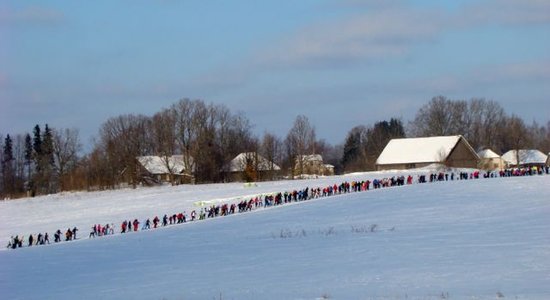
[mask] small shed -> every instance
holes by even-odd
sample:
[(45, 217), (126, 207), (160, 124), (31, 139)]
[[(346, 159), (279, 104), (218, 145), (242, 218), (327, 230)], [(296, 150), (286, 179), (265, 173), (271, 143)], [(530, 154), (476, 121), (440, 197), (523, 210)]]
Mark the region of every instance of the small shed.
[(454, 136), (444, 136), (394, 139), (390, 140), (376, 161), (376, 170), (390, 170), (395, 169), (399, 170), (425, 167), (432, 164), (439, 164), (451, 167), (464, 168), (477, 168), (479, 159), (477, 154), (463, 136), (458, 135)]
[(489, 170), (501, 170), (505, 168), (506, 166), (505, 162), (500, 155), (496, 154), (495, 152), (490, 149), (486, 149), (477, 153), (480, 159), (479, 166), (480, 169)]
[[(507, 167), (514, 167), (518, 166), (522, 168), (535, 167), (543, 167), (547, 165), (548, 160), (548, 156), (540, 151), (535, 149), (520, 149), (518, 153), (516, 150), (511, 150), (505, 153), (502, 157), (506, 163)], [(519, 152), (519, 165), (517, 160)]]

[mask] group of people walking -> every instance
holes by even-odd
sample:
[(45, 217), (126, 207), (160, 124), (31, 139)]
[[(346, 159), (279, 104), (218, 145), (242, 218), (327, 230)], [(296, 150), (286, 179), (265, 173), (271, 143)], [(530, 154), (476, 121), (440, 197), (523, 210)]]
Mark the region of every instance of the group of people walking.
[[(19, 237), (18, 235), (14, 236), (11, 236), (10, 240), (7, 245), (7, 249), (13, 249), (20, 248), (26, 245), (28, 247), (40, 245), (50, 244), (49, 235), (47, 232), (43, 234), (39, 232), (36, 236), (31, 233), (26, 240), (24, 236)], [(65, 233), (65, 241), (77, 240), (77, 234), (78, 228), (74, 226), (71, 230), (69, 227)], [(62, 233), (59, 228), (54, 234), (54, 243), (58, 243), (62, 241)]]
[[(263, 207), (268, 207), (282, 205), (287, 203), (303, 201), (318, 198), (355, 192), (363, 192), (371, 189), (378, 189), (388, 187), (408, 185), (413, 184), (413, 175), (406, 176), (396, 176), (370, 180), (348, 182), (313, 188), (307, 187), (303, 189), (260, 195), (246, 200), (242, 200), (238, 203), (212, 205), (199, 211), (193, 210), (188, 215), (185, 211), (171, 214), (164, 214), (160, 219), (157, 215), (152, 220), (148, 218), (141, 223), (137, 218), (122, 221), (120, 225), (120, 234), (151, 229), (212, 218), (251, 211)], [(14, 249), (26, 246), (32, 246), (50, 244), (48, 232), (36, 234), (36, 238), (32, 233), (26, 240), (23, 236), (12, 236), (6, 248)], [(446, 173), (442, 172), (429, 174), (429, 182), (480, 179), (480, 171), (475, 171), (470, 173), (463, 172), (457, 173)], [(526, 170), (516, 169), (509, 169), (498, 172), (488, 172), (481, 177), (486, 178), (534, 175), (548, 173), (531, 169)], [(93, 225), (88, 237), (92, 238), (115, 234), (115, 225), (112, 223), (103, 225), (99, 224)], [(66, 230), (64, 241), (76, 240), (78, 228), (74, 227)], [(61, 230), (57, 230), (54, 234), (54, 243), (60, 243), (63, 238)], [(416, 183), (427, 183), (426, 175), (418, 175)]]

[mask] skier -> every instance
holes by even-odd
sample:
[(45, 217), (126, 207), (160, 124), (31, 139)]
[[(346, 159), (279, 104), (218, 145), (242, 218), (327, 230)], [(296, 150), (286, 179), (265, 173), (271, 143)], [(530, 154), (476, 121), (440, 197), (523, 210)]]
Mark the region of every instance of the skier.
[(144, 225), (143, 229), (150, 229), (150, 219), (147, 219)]
[(196, 212), (194, 209), (191, 213), (191, 221), (195, 221), (196, 217)]
[(66, 241), (70, 241), (72, 238), (72, 232), (70, 228), (66, 231), (65, 235), (66, 239)]
[(134, 229), (134, 231), (138, 231), (139, 221), (136, 219), (134, 219), (133, 223)]
[(125, 233), (126, 232), (127, 222), (126, 220), (122, 223), (121, 228), (121, 233)]
[(157, 228), (157, 226), (160, 220), (159, 220), (158, 216), (155, 216), (154, 221), (153, 219), (154, 228)]
[(44, 245), (45, 243), (50, 244), (49, 237), (48, 233), (46, 232), (44, 235)]
[(54, 242), (56, 243), (60, 242), (61, 238), (61, 231), (58, 229), (54, 234)]
[(72, 239), (76, 240), (77, 238), (76, 234), (78, 230), (75, 226), (72, 230)]
[(168, 218), (166, 214), (163, 216), (162, 226), (167, 226), (167, 222)]
[(33, 234), (29, 235), (28, 241), (28, 245), (29, 247), (33, 245), (33, 235), (31, 235)]

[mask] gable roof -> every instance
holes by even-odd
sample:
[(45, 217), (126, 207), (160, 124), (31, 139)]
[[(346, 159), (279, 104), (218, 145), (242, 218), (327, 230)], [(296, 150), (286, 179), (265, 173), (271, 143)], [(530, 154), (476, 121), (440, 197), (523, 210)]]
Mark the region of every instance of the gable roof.
[(490, 149), (486, 149), (477, 153), (480, 158), (486, 158), (484, 159), (495, 158), (500, 158), (500, 156)]
[(170, 174), (168, 173), (177, 174), (181, 174), (186, 170), (185, 165), (183, 158), (183, 155), (174, 155), (169, 157), (151, 156), (141, 156), (136, 158), (142, 166), (151, 174)]
[(475, 152), (463, 137), (459, 135), (454, 136), (442, 136), (432, 137), (410, 138), (392, 139), (386, 146), (375, 163), (379, 165), (392, 164), (426, 163), (439, 163), (445, 161), (458, 143), (459, 143), (462, 139), (475, 155)]
[[(519, 149), (519, 155), (520, 165), (525, 164), (545, 164), (548, 158), (548, 156), (538, 150), (534, 149)], [(516, 158), (516, 150), (511, 150), (507, 152), (501, 157), (509, 164), (514, 165), (518, 164), (517, 163)]]
[[(258, 161), (257, 164), (257, 171), (271, 171), (271, 162), (262, 156), (256, 153), (252, 152), (246, 152), (240, 154), (233, 159), (230, 163), (230, 172), (243, 172), (246, 166), (247, 160), (252, 160), (253, 163), (256, 163), (256, 157)], [(280, 170), (279, 166), (273, 163), (273, 170)]]
[(302, 155), (297, 158), (300, 159), (304, 162), (323, 162), (323, 159), (321, 155), (319, 154), (314, 154), (310, 155)]

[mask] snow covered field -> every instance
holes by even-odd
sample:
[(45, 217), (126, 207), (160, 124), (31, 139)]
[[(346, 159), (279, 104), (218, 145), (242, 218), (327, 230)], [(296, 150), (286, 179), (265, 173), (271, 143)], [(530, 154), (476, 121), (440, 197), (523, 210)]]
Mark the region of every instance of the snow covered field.
[[(330, 197), (148, 231), (61, 243), (53, 245), (0, 251), (0, 299), (341, 299), (550, 299), (550, 175), (542, 176), (486, 179), (420, 184)], [(80, 237), (86, 236), (93, 223), (115, 223), (117, 230), (122, 219), (142, 219), (198, 208), (192, 204), (201, 201), (238, 201), (241, 197), (296, 188), (314, 187), (354, 180), (390, 176), (394, 173), (369, 173), (355, 175), (306, 180), (259, 183), (258, 187), (246, 188), (241, 184), (227, 184), (166, 187), (93, 193), (75, 193), (0, 203), (0, 241), (8, 241), (10, 235), (36, 233), (78, 226)]]

